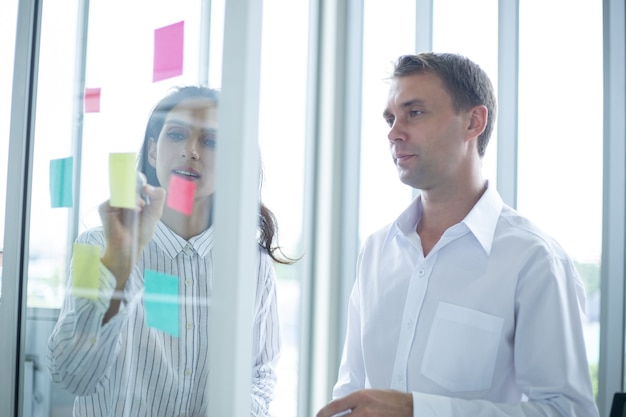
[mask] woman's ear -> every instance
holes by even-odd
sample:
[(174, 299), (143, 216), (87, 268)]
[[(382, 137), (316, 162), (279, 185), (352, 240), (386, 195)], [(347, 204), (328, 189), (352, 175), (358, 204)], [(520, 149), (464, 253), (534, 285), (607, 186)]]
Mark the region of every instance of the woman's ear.
[(157, 146), (156, 142), (153, 138), (149, 138), (148, 148), (148, 161), (151, 166), (156, 169), (156, 162)]

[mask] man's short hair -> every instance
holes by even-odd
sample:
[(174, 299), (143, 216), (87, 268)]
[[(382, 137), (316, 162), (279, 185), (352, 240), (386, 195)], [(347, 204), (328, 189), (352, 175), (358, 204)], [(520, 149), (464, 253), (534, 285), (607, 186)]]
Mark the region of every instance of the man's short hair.
[(483, 157), (493, 129), (497, 108), (496, 99), (492, 84), (488, 76), (482, 68), (468, 58), (458, 54), (426, 52), (415, 55), (404, 55), (399, 57), (394, 65), (393, 78), (428, 72), (434, 74), (440, 78), (451, 97), (456, 111), (467, 110), (478, 105), (485, 105), (488, 111), (487, 123), (484, 131), (478, 138), (478, 147), (479, 157)]

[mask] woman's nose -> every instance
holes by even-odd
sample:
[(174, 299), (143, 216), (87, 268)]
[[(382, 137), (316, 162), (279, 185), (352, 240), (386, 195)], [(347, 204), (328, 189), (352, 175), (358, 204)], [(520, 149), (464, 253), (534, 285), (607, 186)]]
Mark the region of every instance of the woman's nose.
[(188, 140), (187, 140), (183, 148), (182, 147), (182, 151), (181, 155), (186, 158), (196, 159), (195, 160), (199, 159), (199, 153), (197, 147), (197, 141), (192, 139)]

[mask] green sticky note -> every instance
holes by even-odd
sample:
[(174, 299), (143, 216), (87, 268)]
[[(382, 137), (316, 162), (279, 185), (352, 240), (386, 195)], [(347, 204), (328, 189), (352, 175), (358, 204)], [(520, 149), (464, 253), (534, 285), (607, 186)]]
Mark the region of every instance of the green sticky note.
[(177, 337), (179, 336), (179, 281), (177, 277), (156, 271), (146, 269), (144, 273), (144, 305), (147, 325)]
[(129, 153), (111, 153), (109, 160), (110, 199), (110, 204), (112, 207), (127, 208), (135, 208), (137, 204), (137, 184), (136, 161), (136, 153), (131, 152)]
[(50, 161), (50, 195), (52, 208), (65, 207), (72, 207), (73, 203), (73, 157), (67, 157), (69, 158), (56, 159)]
[(101, 250), (100, 246), (78, 243), (74, 244), (72, 263), (72, 295), (79, 297), (97, 300), (99, 285), (99, 270)]

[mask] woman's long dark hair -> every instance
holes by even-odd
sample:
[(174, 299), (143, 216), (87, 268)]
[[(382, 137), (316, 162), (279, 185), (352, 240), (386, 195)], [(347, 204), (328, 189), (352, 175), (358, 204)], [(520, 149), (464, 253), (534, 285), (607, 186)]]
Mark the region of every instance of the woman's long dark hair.
[[(184, 86), (174, 88), (152, 108), (148, 121), (143, 142), (138, 159), (138, 170), (146, 176), (148, 184), (160, 187), (155, 168), (149, 163), (148, 156), (151, 139), (157, 141), (163, 128), (166, 116), (170, 111), (184, 100), (192, 98), (204, 98), (209, 102), (217, 105), (219, 98), (219, 91), (203, 86)], [(278, 226), (276, 218), (272, 211), (264, 205), (259, 196), (258, 229), (258, 243), (270, 256), (274, 261), (283, 264), (292, 264), (295, 260), (284, 255), (278, 243)], [(260, 177), (259, 194), (261, 189), (262, 179), (262, 171)]]

